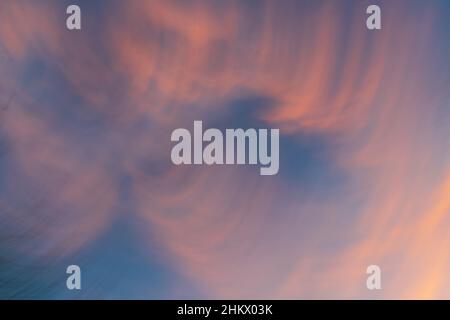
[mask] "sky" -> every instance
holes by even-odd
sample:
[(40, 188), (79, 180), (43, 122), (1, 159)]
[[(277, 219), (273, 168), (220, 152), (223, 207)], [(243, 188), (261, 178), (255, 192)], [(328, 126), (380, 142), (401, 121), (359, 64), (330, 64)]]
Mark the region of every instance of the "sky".
[[(249, 0), (109, 1), (6, 0), (0, 1), (0, 299), (255, 299), (450, 299), (450, 41), (450, 3), (445, 0), (339, 1), (317, 0)], [(277, 176), (261, 176), (255, 166), (175, 166), (171, 161), (171, 132), (178, 128), (192, 129), (194, 120), (202, 120), (205, 128), (276, 128), (280, 130), (280, 167)], [(66, 289), (66, 266), (74, 264), (82, 269), (82, 290)], [(382, 30), (366, 29), (366, 9), (371, 3), (381, 6)], [(66, 29), (66, 7), (72, 3), (81, 7), (82, 30)], [(382, 270), (382, 290), (366, 289), (366, 267), (377, 264)]]

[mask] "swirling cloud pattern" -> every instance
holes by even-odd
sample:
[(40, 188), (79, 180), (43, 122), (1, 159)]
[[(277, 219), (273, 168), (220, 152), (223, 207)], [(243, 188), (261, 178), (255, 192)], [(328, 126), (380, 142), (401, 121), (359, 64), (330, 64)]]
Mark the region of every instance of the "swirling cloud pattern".
[[(450, 194), (449, 122), (450, 116), (449, 6), (446, 1), (377, 1), (383, 9), (383, 29), (372, 32), (365, 27), (367, 1), (107, 1), (78, 1), (82, 9), (82, 31), (69, 31), (65, 27), (67, 1), (3, 0), (0, 4), (0, 253), (0, 297), (70, 297), (64, 287), (64, 265), (77, 262), (94, 281), (75, 298), (152, 298), (449, 298)], [(191, 128), (194, 120), (203, 120), (206, 126), (219, 128), (258, 127), (280, 128), (280, 173), (274, 177), (262, 177), (252, 166), (173, 166), (170, 160), (170, 132), (179, 127)], [(383, 290), (374, 293), (365, 289), (366, 266), (377, 263), (383, 270)]]

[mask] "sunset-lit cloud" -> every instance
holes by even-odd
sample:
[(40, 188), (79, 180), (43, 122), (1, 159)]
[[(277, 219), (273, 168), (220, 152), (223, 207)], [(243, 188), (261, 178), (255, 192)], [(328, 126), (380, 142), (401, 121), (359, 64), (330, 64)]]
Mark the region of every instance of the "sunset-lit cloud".
[[(109, 1), (79, 1), (83, 11), (83, 29), (72, 32), (65, 28), (65, 3), (54, 1), (5, 0), (0, 5), (0, 229), (30, 237), (0, 246), (0, 254), (14, 248), (50, 265), (60, 258), (70, 258), (93, 249), (103, 235), (115, 232), (112, 227), (119, 218), (137, 223), (134, 231), (151, 264), (156, 262), (186, 281), (178, 290), (168, 286), (167, 297), (185, 296), (196, 299), (196, 291), (209, 298), (450, 298), (449, 261), (450, 165), (448, 136), (450, 68), (446, 39), (450, 26), (443, 11), (450, 9), (445, 1), (379, 1), (383, 8), (383, 30), (371, 31), (365, 28), (366, 1)], [(174, 166), (170, 161), (170, 132), (175, 128), (192, 126), (193, 120), (202, 120), (209, 127), (267, 127), (280, 129), (280, 174), (265, 178), (248, 166)], [(371, 293), (365, 286), (367, 265), (378, 264), (383, 271), (383, 290)], [(109, 290), (105, 281), (96, 288), (96, 297)], [(135, 294), (146, 299), (147, 291)], [(126, 279), (127, 270), (117, 270)]]

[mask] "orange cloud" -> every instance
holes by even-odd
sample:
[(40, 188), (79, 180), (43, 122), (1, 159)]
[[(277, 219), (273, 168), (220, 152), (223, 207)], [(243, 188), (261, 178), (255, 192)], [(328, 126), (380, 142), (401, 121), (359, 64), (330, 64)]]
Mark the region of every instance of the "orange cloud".
[[(5, 178), (17, 203), (28, 202), (28, 194), (19, 192), (21, 186), (30, 185), (47, 207), (34, 216), (10, 199), (2, 199), (2, 206), (12, 213), (11, 225), (32, 227), (47, 240), (56, 239), (64, 252), (73, 252), (95, 238), (111, 220), (118, 197), (116, 173), (105, 164), (110, 157), (117, 156), (115, 168), (133, 177), (132, 197), (136, 202), (137, 214), (146, 221), (153, 237), (143, 236), (144, 241), (160, 248), (164, 258), (213, 297), (265, 298), (332, 297), (359, 298), (374, 297), (365, 287), (365, 268), (370, 264), (379, 264), (386, 275), (384, 290), (375, 297), (401, 298), (414, 297), (422, 298), (447, 297), (449, 281), (446, 271), (449, 261), (446, 249), (449, 243), (447, 215), (449, 211), (449, 162), (435, 127), (437, 108), (435, 97), (446, 90), (431, 54), (438, 14), (431, 5), (420, 13), (421, 23), (417, 25), (417, 12), (406, 11), (398, 4), (388, 4), (383, 29), (374, 33), (367, 31), (361, 20), (364, 4), (357, 4), (351, 13), (339, 3), (323, 2), (303, 8), (309, 13), (295, 16), (296, 2), (263, 2), (257, 11), (238, 1), (220, 3), (166, 1), (121, 3), (110, 8), (105, 22), (93, 33), (67, 34), (53, 6), (37, 6), (32, 2), (4, 1), (0, 6), (1, 68), (14, 75), (11, 80), (0, 76), (1, 93), (7, 95), (15, 87), (19, 95), (14, 108), (0, 112), (2, 129), (13, 144), (11, 172), (20, 176), (19, 181), (10, 173)], [(339, 196), (327, 194), (327, 190), (308, 190), (315, 195), (307, 199), (279, 176), (264, 181), (242, 168), (177, 168), (164, 166), (160, 171), (143, 170), (142, 162), (165, 163), (169, 144), (163, 139), (167, 132), (193, 114), (221, 117), (228, 103), (240, 94), (240, 88), (272, 98), (275, 105), (258, 113), (260, 120), (280, 129), (283, 136), (298, 140), (305, 134), (320, 134), (333, 147), (327, 160), (349, 177), (350, 183), (342, 186)], [(113, 148), (98, 148), (87, 162), (85, 153), (89, 149), (52, 119), (36, 115), (32, 89), (23, 87), (18, 70), (35, 54), (51, 63), (67, 83), (67, 91), (81, 99), (85, 112), (109, 123), (102, 143), (112, 143)], [(31, 88), (41, 92), (53, 85), (45, 77)]]

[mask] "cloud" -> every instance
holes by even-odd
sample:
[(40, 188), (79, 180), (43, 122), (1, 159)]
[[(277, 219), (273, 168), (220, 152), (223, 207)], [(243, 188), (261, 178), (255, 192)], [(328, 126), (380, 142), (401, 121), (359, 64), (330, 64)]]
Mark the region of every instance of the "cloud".
[[(101, 233), (106, 232), (125, 196), (132, 205), (126, 214), (143, 220), (142, 244), (160, 251), (163, 260), (212, 298), (361, 298), (374, 297), (364, 286), (366, 266), (377, 263), (383, 270), (383, 291), (376, 297), (393, 298), (428, 298), (448, 296), (447, 253), (449, 162), (445, 146), (447, 130), (436, 125), (447, 104), (448, 70), (435, 52), (445, 49), (439, 45), (440, 3), (405, 6), (405, 2), (383, 3), (383, 30), (369, 32), (361, 21), (364, 3), (346, 3), (282, 1), (261, 1), (256, 5), (239, 1), (214, 1), (114, 2), (83, 13), (83, 31), (75, 34), (64, 29), (63, 6), (50, 1), (38, 6), (33, 2), (4, 1), (0, 6), (0, 101), (10, 107), (0, 110), (0, 146), (9, 146), (0, 159), (0, 170), (5, 171), (0, 189), (3, 227), (13, 233), (23, 231), (38, 240), (13, 244), (41, 256), (70, 255), (89, 246)], [(191, 124), (197, 118), (221, 127), (250, 123), (280, 128), (282, 142), (290, 147), (279, 175), (265, 180), (248, 167), (172, 167), (169, 162), (171, 130)], [(130, 190), (125, 194), (120, 188), (122, 176), (131, 177)], [(255, 96), (271, 103), (259, 103)], [(236, 105), (240, 98), (249, 102)]]

